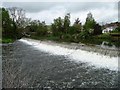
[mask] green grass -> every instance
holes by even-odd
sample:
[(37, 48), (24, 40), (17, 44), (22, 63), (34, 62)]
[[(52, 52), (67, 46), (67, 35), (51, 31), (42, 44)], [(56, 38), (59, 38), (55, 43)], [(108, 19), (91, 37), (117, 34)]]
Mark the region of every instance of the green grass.
[(16, 40), (8, 38), (5, 38), (1, 40), (3, 44), (4, 43), (12, 43)]

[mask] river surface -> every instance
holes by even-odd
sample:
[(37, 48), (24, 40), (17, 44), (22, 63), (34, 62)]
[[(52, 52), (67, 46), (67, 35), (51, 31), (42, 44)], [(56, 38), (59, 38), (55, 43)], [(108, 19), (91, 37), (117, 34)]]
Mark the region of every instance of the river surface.
[(85, 63), (81, 62), (74, 62), (74, 60), (70, 60), (63, 55), (53, 55), (46, 52), (41, 51), (36, 48), (32, 47), (32, 46), (20, 41), (16, 41), (15, 43), (11, 44), (7, 44), (2, 46), (2, 64), (3, 74), (2, 87), (5, 88), (48, 88), (51, 90), (50, 88), (61, 88), (59, 89), (66, 88), (118, 88), (118, 72), (103, 68), (95, 68), (94, 66), (90, 66)]

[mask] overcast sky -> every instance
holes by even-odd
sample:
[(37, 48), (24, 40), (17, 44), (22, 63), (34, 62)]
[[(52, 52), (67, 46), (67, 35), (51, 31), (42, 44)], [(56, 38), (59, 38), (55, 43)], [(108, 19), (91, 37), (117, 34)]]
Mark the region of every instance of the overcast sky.
[(64, 17), (65, 15), (65, 14), (69, 12), (71, 15), (71, 23), (73, 23), (76, 18), (80, 18), (81, 22), (83, 22), (84, 23), (87, 16), (87, 13), (91, 12), (93, 15), (93, 16), (98, 23), (102, 23), (101, 22), (105, 23), (114, 22), (118, 21), (118, 3), (116, 2), (68, 2), (70, 3), (64, 2), (25, 2), (27, 3), (23, 2), (5, 2), (1, 5), (4, 7), (18, 7), (23, 8), (26, 12), (26, 17), (34, 19), (39, 19), (41, 21), (46, 21), (47, 24), (49, 24), (53, 22), (53, 18), (54, 19), (60, 16), (60, 17)]

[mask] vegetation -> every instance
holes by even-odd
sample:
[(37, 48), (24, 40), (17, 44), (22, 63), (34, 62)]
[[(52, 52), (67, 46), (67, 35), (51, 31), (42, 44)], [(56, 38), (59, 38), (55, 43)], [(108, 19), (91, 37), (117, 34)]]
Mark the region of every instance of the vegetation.
[(5, 43), (13, 43), (14, 41), (14, 39), (8, 38), (2, 38), (2, 42), (1, 40), (0, 42)]
[[(2, 42), (5, 43), (13, 42), (13, 41), (18, 39), (22, 37), (22, 31), (24, 27), (20, 25), (24, 24), (22, 23), (20, 24), (22, 14), (21, 16), (21, 14), (17, 14), (17, 16), (15, 12), (20, 10), (16, 8), (12, 8), (9, 10), (13, 13), (10, 14), (8, 10), (4, 8), (2, 8), (2, 12), (0, 13), (0, 17), (2, 17)], [(17, 17), (19, 18), (16, 18)]]
[(116, 29), (110, 32), (112, 33), (120, 33), (120, 27), (116, 27), (118, 28), (114, 28)]
[[(88, 12), (86, 20), (84, 25), (83, 26), (78, 17), (77, 19), (76, 19), (73, 25), (71, 25), (70, 18), (70, 13), (67, 13), (64, 17), (64, 18), (59, 17), (55, 19), (51, 25), (46, 25), (45, 21), (33, 20), (29, 19), (25, 17), (25, 11), (19, 8), (14, 7), (8, 9), (2, 8), (2, 13), (0, 13), (1, 16), (2, 14), (2, 33), (3, 37), (2, 42), (5, 43), (13, 42), (15, 40), (19, 39), (24, 36), (25, 37), (26, 37), (43, 40), (48, 39), (46, 40), (51, 40), (63, 42), (74, 42), (78, 43), (80, 42), (88, 44), (100, 44), (104, 41), (106, 41), (114, 43), (113, 38), (111, 35), (111, 33), (119, 33), (120, 31), (120, 27), (118, 27), (113, 31), (109, 33), (105, 34), (102, 34), (102, 26), (97, 23), (90, 12), (89, 14)], [(117, 42), (116, 46), (119, 46), (120, 44), (118, 43)]]

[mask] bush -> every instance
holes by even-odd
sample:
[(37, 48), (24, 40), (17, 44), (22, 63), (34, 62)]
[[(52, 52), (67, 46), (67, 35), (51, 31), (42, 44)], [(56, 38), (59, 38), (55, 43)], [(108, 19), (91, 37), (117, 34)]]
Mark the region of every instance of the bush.
[(7, 38), (3, 38), (2, 41), (2, 43), (10, 43), (14, 42), (14, 39)]
[(96, 38), (101, 39), (111, 39), (111, 36), (107, 33), (108, 34), (103, 34), (96, 36)]
[(120, 27), (116, 27), (118, 28), (114, 28), (116, 29), (110, 32), (114, 33), (120, 33)]
[(46, 36), (47, 34), (47, 28), (42, 26), (43, 27), (38, 27), (36, 31), (37, 31), (37, 35), (40, 36), (38, 35), (42, 36)]

